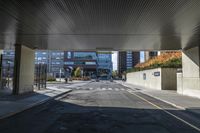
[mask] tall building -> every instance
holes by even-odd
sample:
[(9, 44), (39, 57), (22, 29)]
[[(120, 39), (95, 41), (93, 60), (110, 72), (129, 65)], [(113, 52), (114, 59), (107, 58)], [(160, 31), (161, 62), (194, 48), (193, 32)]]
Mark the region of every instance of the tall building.
[(106, 79), (110, 79), (112, 75), (113, 66), (112, 65), (112, 52), (106, 51), (98, 51), (97, 54), (97, 59), (98, 57), (97, 62), (98, 66), (97, 67), (97, 73), (98, 77), (104, 77)]
[(126, 51), (120, 51), (118, 54), (118, 73), (121, 74), (125, 71), (132, 68), (137, 64), (140, 62), (140, 52)]
[(153, 57), (158, 56), (158, 52), (156, 51), (145, 51), (144, 54), (144, 61), (146, 61), (153, 58)]
[(126, 55), (126, 51), (119, 51), (118, 54), (118, 72), (120, 75), (125, 71), (127, 70), (127, 63), (126, 58), (127, 60)]
[(63, 70), (64, 62), (63, 63), (64, 56), (64, 52), (62, 51), (51, 51), (39, 50), (41, 51), (36, 51), (35, 54), (35, 64), (47, 64), (47, 71), (48, 75), (50, 75), (56, 77), (64, 77), (64, 68)]
[(92, 77), (96, 76), (97, 66), (97, 55), (95, 51), (65, 51), (64, 54), (64, 68), (67, 73), (67, 74), (78, 67), (80, 67), (83, 71), (83, 75), (86, 76), (92, 76)]
[(12, 50), (4, 50), (2, 56), (2, 74), (3, 78), (8, 77), (13, 77), (14, 64), (14, 60), (15, 52)]
[[(64, 77), (75, 69), (75, 68), (80, 67), (83, 71), (83, 75), (86, 76), (96, 77), (99, 76), (105, 76), (110, 77), (112, 73), (112, 54), (111, 52), (107, 52), (85, 51), (52, 51), (40, 50), (35, 52), (35, 64), (47, 64), (47, 74), (58, 78), (59, 76)], [(11, 77), (13, 76), (14, 60), (14, 51), (12, 50), (4, 50), (3, 53), (2, 72), (4, 77), (10, 76)]]

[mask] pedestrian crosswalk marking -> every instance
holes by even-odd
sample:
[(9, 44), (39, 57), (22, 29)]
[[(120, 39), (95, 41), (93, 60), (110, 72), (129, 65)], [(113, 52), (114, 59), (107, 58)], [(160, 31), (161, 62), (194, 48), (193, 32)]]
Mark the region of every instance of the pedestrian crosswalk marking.
[(97, 88), (97, 90), (101, 90), (101, 88)]
[[(85, 87), (87, 88), (79, 87), (74, 88), (77, 90), (93, 90), (106, 91), (124, 91), (127, 89), (123, 88), (101, 88), (97, 87), (99, 88)], [(129, 92), (133, 91), (129, 89), (130, 90), (126, 90)]]
[(114, 89), (117, 91), (119, 91), (119, 89), (117, 88)]

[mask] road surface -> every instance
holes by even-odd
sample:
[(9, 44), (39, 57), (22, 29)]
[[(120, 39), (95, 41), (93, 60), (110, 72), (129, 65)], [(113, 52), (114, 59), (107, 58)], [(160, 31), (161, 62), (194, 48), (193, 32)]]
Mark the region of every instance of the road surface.
[[(9, 118), (0, 121), (0, 133), (135, 133), (199, 133), (200, 117), (195, 114), (192, 114), (186, 111), (177, 109), (169, 104), (160, 101), (141, 93), (139, 89), (131, 89), (114, 82), (104, 81), (92, 82), (73, 87), (70, 87), (74, 90), (60, 99), (53, 100), (47, 103), (28, 110)], [(64, 85), (58, 85), (58, 88), (68, 88)]]

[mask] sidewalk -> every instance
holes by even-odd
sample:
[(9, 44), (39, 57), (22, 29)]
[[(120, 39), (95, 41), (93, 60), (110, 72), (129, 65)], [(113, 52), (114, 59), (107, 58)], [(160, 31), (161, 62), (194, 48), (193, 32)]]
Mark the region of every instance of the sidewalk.
[(36, 91), (32, 93), (16, 96), (12, 95), (8, 97), (0, 97), (0, 119), (4, 119), (5, 118), (16, 114), (31, 108), (35, 106), (39, 105), (43, 103), (60, 96), (71, 91), (71, 89), (60, 89), (53, 87), (42, 90)]
[(167, 103), (172, 105), (176, 107), (177, 108), (187, 110), (196, 113), (200, 114), (200, 99), (191, 97), (178, 94), (176, 91), (164, 90), (154, 90), (149, 88), (145, 88), (143, 87), (130, 84), (123, 82), (117, 81), (117, 83), (119, 83), (130, 88), (134, 89), (136, 88), (141, 92), (145, 94), (150, 96)]

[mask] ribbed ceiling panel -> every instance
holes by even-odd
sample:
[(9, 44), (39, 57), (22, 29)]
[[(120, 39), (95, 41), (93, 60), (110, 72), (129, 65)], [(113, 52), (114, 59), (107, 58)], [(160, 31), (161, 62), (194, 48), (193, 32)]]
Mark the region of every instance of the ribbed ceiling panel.
[(16, 43), (22, 43), (32, 48), (45, 49), (62, 49), (73, 50), (77, 49), (82, 50), (91, 50), (105, 48), (119, 50), (149, 50), (153, 49), (157, 50), (162, 49), (177, 49), (195, 46), (200, 44), (199, 41), (200, 6), (200, 0), (39, 0), (1, 0), (0, 3), (0, 48), (7, 48)]

